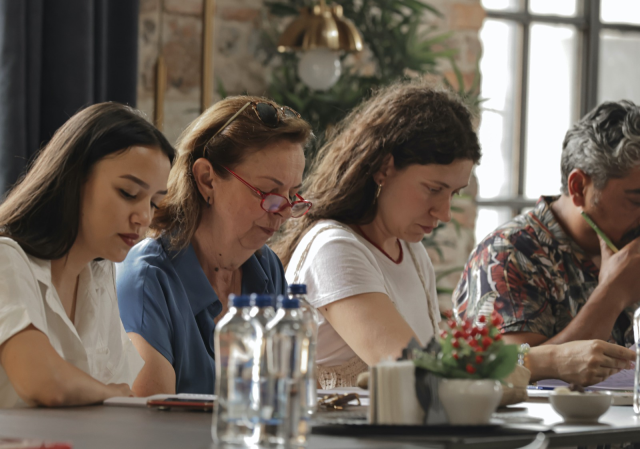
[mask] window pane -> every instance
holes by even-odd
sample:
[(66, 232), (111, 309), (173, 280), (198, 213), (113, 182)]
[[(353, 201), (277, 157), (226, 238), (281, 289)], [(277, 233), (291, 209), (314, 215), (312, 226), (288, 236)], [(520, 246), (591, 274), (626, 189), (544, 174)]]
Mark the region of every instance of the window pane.
[(577, 0), (530, 0), (529, 7), (530, 12), (534, 14), (549, 15), (553, 15), (571, 17), (577, 15)]
[(479, 183), (479, 197), (484, 198), (491, 198), (512, 196), (515, 192), (513, 185), (514, 162), (513, 157), (516, 148), (515, 141), (516, 122), (518, 115), (516, 111), (516, 78), (518, 59), (518, 43), (520, 39), (520, 29), (516, 23), (499, 20), (486, 19), (480, 33), (480, 38), (484, 49), (480, 65), (482, 76), (481, 92), (484, 99), (479, 136), (483, 152), (482, 160), (476, 171)]
[(602, 22), (615, 23), (640, 24), (640, 2), (637, 0), (601, 0), (601, 18)]
[(637, 59), (640, 54), (640, 33), (622, 32), (611, 30), (604, 30), (601, 32), (598, 87), (598, 101), (617, 101), (623, 99), (628, 99), (640, 105), (640, 66)]
[(546, 195), (560, 193), (560, 167), (561, 147), (567, 128), (577, 119), (577, 66), (578, 42), (577, 31), (572, 26), (560, 25), (533, 24), (531, 28), (529, 77), (527, 116), (527, 127), (525, 169), (525, 196), (536, 200), (542, 193)]
[(489, 10), (510, 11), (520, 11), (522, 8), (522, 0), (482, 0), (482, 5), (485, 9)]
[(478, 216), (477, 216), (475, 232), (476, 244), (480, 242), (488, 235), (501, 225), (512, 219), (512, 212), (510, 208), (506, 207), (486, 207), (478, 206)]

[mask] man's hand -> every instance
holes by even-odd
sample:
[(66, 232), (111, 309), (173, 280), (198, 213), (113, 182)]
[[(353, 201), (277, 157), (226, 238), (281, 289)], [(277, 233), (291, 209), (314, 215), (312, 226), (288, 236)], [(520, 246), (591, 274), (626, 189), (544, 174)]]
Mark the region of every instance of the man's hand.
[(576, 341), (553, 346), (553, 354), (550, 361), (556, 365), (557, 372), (556, 377), (567, 382), (588, 386), (601, 382), (607, 378), (623, 369), (629, 369), (636, 356), (636, 352), (624, 347), (599, 340), (591, 340), (587, 341)]
[(640, 300), (636, 292), (640, 291), (640, 237), (634, 240), (623, 248), (618, 253), (614, 253), (598, 235), (601, 251), (601, 262), (599, 278), (599, 286), (606, 286), (610, 291), (616, 295), (616, 298), (611, 298), (612, 301), (623, 301), (624, 307), (627, 307)]

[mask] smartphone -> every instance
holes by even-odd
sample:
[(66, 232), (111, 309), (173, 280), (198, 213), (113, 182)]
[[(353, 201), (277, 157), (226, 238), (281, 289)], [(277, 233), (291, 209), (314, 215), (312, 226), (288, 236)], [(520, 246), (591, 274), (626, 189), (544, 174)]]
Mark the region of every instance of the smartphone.
[(177, 409), (197, 411), (212, 412), (214, 402), (208, 399), (181, 398), (179, 397), (170, 397), (165, 399), (147, 400), (147, 406), (158, 408), (158, 410), (169, 410), (173, 408)]

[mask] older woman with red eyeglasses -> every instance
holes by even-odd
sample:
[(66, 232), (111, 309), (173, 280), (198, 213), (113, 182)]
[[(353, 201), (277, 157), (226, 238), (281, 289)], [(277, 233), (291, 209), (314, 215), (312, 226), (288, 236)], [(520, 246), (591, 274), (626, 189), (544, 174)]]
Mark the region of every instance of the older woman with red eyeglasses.
[(150, 237), (133, 248), (124, 262), (117, 269), (117, 287), (121, 317), (126, 331), (146, 364), (133, 385), (133, 391), (141, 397), (161, 393), (213, 393), (215, 381), (213, 333), (215, 324), (226, 312), (228, 295), (256, 293), (286, 294), (286, 284), (283, 268), (278, 258), (265, 244), (287, 219), (302, 217), (312, 206), (299, 195), (305, 163), (303, 148), (311, 134), (310, 126), (293, 110), (259, 97), (237, 96), (220, 101), (206, 111), (185, 130), (178, 143), (178, 158), (170, 174), (167, 195), (152, 221)]

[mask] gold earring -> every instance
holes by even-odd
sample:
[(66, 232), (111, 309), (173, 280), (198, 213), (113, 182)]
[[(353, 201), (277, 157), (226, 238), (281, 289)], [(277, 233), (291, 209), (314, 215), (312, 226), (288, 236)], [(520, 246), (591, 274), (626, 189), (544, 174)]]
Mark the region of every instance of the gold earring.
[(375, 198), (378, 199), (379, 196), (383, 185), (381, 182), (378, 186), (378, 187)]

